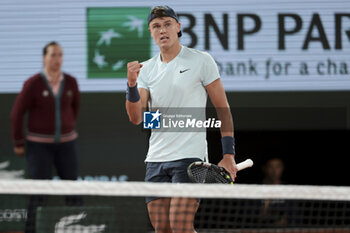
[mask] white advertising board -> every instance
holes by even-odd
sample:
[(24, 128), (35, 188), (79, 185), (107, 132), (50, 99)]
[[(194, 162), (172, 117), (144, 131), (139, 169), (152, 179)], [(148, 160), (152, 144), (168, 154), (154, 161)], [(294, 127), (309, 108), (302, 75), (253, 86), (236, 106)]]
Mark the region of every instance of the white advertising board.
[(284, 0), (188, 1), (98, 1), (64, 0), (60, 1), (48, 0), (2, 0), (0, 4), (0, 93), (16, 93), (20, 91), (24, 81), (29, 77), (42, 70), (42, 49), (49, 41), (57, 41), (62, 45), (64, 52), (64, 71), (76, 77), (82, 92), (124, 91), (126, 84), (126, 63), (132, 60), (145, 60), (159, 52), (147, 29), (147, 14), (153, 5), (169, 5), (178, 13), (182, 27), (183, 35), (180, 39), (182, 45), (209, 52), (217, 62), (225, 89), (229, 91), (279, 91), (350, 90), (350, 2), (342, 0), (327, 1), (323, 0), (288, 1)]

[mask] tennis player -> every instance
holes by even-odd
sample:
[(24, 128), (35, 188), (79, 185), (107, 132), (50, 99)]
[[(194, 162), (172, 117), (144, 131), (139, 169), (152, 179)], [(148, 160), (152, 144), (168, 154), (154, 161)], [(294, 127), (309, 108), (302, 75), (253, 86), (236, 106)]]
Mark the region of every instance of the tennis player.
[[(218, 117), (222, 122), (221, 129), (223, 152), (223, 157), (219, 164), (229, 172), (234, 180), (237, 171), (234, 154), (233, 122), (226, 96), (215, 61), (208, 53), (185, 47), (180, 44), (179, 37), (181, 37), (181, 25), (176, 14), (173, 9), (167, 6), (157, 6), (152, 9), (148, 17), (149, 30), (154, 41), (160, 47), (160, 54), (142, 63), (134, 61), (127, 64), (128, 71), (127, 75), (128, 79), (126, 108), (130, 121), (137, 126), (143, 121), (143, 111), (146, 107), (185, 108), (205, 108), (208, 94), (217, 111)], [(149, 148), (146, 159), (146, 182), (158, 182), (189, 183), (190, 181), (186, 171), (189, 164), (195, 161), (203, 160), (207, 155), (206, 132), (172, 132), (152, 131), (149, 143)], [(198, 200), (193, 198), (169, 198), (147, 197), (146, 201), (150, 219), (156, 233), (191, 233), (196, 232), (193, 225), (194, 217), (199, 205)]]

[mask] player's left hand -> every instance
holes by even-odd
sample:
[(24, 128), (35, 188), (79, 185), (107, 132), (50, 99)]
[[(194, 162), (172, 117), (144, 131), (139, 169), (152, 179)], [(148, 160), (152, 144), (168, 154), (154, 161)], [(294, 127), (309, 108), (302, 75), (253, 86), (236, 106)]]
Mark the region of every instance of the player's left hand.
[(234, 159), (234, 155), (230, 154), (225, 154), (224, 153), (223, 158), (218, 164), (218, 166), (223, 167), (228, 171), (230, 175), (233, 181), (234, 181), (237, 175), (236, 175), (238, 170), (236, 166), (236, 163)]

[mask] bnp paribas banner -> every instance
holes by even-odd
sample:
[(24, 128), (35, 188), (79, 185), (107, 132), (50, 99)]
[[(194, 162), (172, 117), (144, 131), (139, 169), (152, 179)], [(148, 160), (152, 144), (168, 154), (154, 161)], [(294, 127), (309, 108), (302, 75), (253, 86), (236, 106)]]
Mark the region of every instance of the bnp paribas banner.
[(0, 93), (18, 92), (28, 77), (42, 70), (42, 49), (47, 42), (54, 40), (62, 45), (64, 53), (64, 64), (62, 69), (76, 77), (81, 91), (125, 91), (126, 81), (126, 64), (132, 60), (144, 61), (159, 53), (159, 49), (152, 39), (148, 30), (147, 17), (151, 8), (157, 5), (169, 5), (178, 13), (183, 36), (179, 39), (182, 45), (208, 52), (215, 60), (219, 68), (221, 78), (227, 91), (342, 90), (350, 90), (350, 1), (336, 0), (331, 1), (309, 0), (294, 2), (283, 0), (244, 0), (230, 1), (224, 0), (210, 1), (206, 0), (190, 1), (185, 0), (171, 1), (82, 1), (78, 0), (64, 1), (46, 0), (48, 1), (33, 0), (30, 5), (24, 0), (14, 0), (0, 2), (1, 17), (5, 19), (0, 22), (1, 41), (0, 46)]

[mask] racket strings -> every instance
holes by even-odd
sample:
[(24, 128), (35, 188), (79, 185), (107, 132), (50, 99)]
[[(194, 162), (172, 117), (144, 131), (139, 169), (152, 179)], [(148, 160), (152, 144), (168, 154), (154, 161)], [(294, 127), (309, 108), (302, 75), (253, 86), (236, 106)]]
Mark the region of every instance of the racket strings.
[(196, 166), (192, 166), (191, 169), (191, 173), (193, 178), (199, 183), (207, 183), (206, 181), (209, 169), (208, 167)]
[(216, 170), (212, 167), (197, 166), (193, 166), (191, 169), (191, 172), (193, 177), (197, 182), (202, 183), (230, 183), (230, 182), (226, 177), (225, 179), (226, 175), (223, 171), (218, 171)]

